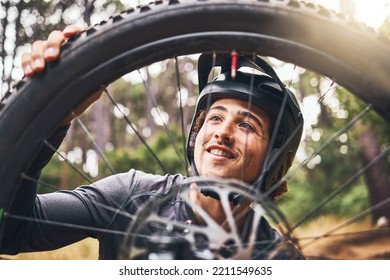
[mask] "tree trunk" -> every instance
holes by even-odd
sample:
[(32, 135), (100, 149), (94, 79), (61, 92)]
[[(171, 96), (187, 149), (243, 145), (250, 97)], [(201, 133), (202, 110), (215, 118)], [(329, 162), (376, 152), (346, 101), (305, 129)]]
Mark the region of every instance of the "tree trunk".
[(95, 137), (95, 141), (100, 151), (104, 152), (107, 145), (110, 139), (111, 132), (110, 121), (110, 111), (109, 113), (110, 107), (106, 108), (106, 107), (102, 99), (93, 104), (92, 108), (93, 116), (93, 129)]
[(146, 74), (147, 76), (144, 81), (145, 85), (145, 91), (147, 91), (147, 94), (145, 108), (147, 124), (147, 126), (150, 130), (150, 136), (154, 136), (157, 130), (157, 127), (153, 117), (151, 113), (154, 106), (155, 105), (152, 99), (152, 98), (157, 99), (153, 85), (154, 84), (150, 81), (152, 80), (150, 76), (149, 72), (147, 69)]
[[(374, 206), (389, 198), (390, 198), (390, 182), (388, 174), (386, 170), (386, 163), (385, 158), (381, 158), (374, 163), (373, 163), (371, 167), (366, 170), (365, 177), (369, 191), (372, 206)], [(371, 127), (363, 126), (362, 132), (359, 136), (359, 142), (361, 146), (361, 159), (364, 166), (371, 163), (381, 152), (381, 148), (377, 138)], [(380, 217), (384, 217), (390, 220), (390, 203), (373, 211), (372, 216), (374, 222), (376, 223)]]

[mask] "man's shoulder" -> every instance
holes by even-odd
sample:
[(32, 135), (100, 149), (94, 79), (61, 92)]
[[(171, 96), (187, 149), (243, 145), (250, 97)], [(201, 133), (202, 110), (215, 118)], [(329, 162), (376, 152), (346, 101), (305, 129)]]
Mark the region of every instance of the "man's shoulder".
[(145, 171), (130, 169), (127, 176), (131, 178), (130, 180), (133, 185), (136, 186), (137, 192), (148, 191), (148, 192), (153, 191), (158, 191), (165, 190), (167, 191), (173, 187), (173, 186), (181, 184), (186, 178), (181, 174), (163, 174), (165, 175), (143, 172)]

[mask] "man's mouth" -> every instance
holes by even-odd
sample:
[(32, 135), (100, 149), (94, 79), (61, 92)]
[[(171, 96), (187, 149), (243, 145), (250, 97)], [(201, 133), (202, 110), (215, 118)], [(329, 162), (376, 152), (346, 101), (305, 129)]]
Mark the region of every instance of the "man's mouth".
[(208, 152), (214, 155), (224, 157), (231, 159), (235, 158), (234, 157), (232, 154), (227, 152), (220, 149), (217, 149), (216, 148), (208, 150)]

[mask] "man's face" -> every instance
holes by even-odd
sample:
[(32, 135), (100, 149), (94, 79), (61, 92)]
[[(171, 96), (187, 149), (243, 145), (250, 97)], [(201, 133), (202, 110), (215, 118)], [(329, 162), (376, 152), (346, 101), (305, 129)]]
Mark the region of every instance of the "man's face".
[(206, 115), (205, 121), (196, 137), (194, 155), (195, 163), (201, 176), (224, 178), (233, 178), (242, 180), (248, 183), (253, 182), (259, 175), (269, 142), (269, 130), (270, 120), (269, 116), (265, 111), (258, 107), (253, 105), (249, 106), (247, 102), (234, 99), (222, 99), (213, 103)]

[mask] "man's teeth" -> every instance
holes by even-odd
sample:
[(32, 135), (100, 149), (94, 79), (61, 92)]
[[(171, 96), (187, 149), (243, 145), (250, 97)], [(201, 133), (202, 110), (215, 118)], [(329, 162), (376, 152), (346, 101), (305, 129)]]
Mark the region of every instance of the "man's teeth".
[(229, 158), (233, 158), (234, 157), (230, 154), (224, 151), (217, 149), (212, 149), (211, 148), (210, 153), (215, 155)]

